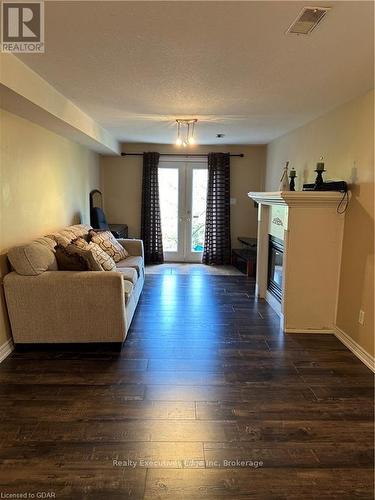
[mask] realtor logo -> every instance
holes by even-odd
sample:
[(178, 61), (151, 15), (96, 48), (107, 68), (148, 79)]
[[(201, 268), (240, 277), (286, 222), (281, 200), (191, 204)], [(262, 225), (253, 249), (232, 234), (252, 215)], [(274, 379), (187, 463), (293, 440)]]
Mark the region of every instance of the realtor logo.
[(44, 53), (44, 2), (19, 2), (3, 1), (1, 5), (1, 51), (9, 53)]

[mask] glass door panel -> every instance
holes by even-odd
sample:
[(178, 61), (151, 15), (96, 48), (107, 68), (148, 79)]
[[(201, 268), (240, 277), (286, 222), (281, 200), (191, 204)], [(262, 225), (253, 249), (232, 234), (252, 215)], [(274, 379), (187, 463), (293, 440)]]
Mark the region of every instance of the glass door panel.
[(179, 168), (169, 168), (159, 168), (159, 192), (161, 219), (163, 246), (166, 261), (175, 258), (177, 259), (179, 255)]
[(191, 207), (191, 222), (189, 225), (189, 236), (190, 247), (188, 250), (189, 254), (188, 256), (192, 261), (201, 260), (204, 244), (205, 229), (206, 209), (207, 187), (207, 180), (208, 172), (206, 167), (204, 164), (203, 168), (197, 168), (193, 166), (191, 169)]
[(207, 186), (207, 164), (202, 162), (171, 161), (160, 161), (159, 168), (159, 191), (164, 257), (166, 261), (191, 262), (201, 262), (204, 243)]

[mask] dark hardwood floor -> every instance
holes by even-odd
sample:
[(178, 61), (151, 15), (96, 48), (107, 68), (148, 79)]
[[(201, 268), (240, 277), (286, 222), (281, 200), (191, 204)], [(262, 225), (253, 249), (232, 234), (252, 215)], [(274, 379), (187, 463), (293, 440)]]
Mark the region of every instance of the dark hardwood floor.
[(32, 493), (36, 499), (38, 492), (54, 493), (58, 499), (219, 499), (373, 499), (373, 378), (371, 372), (332, 335), (284, 335), (279, 332), (277, 317), (265, 303), (254, 301), (254, 281), (243, 276), (153, 275), (147, 277), (144, 291), (128, 337), (121, 352), (92, 348), (88, 351), (45, 349), (15, 352), (0, 365), (0, 477), (0, 493)]

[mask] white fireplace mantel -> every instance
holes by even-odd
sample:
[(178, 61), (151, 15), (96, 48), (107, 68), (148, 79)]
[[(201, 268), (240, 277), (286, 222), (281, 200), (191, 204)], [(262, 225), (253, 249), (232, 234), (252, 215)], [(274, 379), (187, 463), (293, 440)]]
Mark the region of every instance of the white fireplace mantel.
[(299, 191), (301, 192), (283, 191), (281, 192), (249, 192), (248, 196), (258, 203), (268, 205), (280, 205), (293, 207), (300, 206), (307, 206), (312, 208), (316, 208), (335, 205), (336, 207), (344, 195), (340, 192), (308, 191)]
[[(344, 220), (344, 214), (338, 213), (338, 208), (344, 194), (340, 192), (304, 191), (306, 192), (251, 192), (247, 195), (259, 204), (258, 211), (258, 237), (256, 291), (257, 296), (266, 300), (280, 316), (283, 331), (287, 333), (333, 333), (336, 319)], [(283, 249), (282, 276), (282, 301), (278, 300), (268, 285), (269, 248), (272, 240), (271, 236), (278, 241)]]

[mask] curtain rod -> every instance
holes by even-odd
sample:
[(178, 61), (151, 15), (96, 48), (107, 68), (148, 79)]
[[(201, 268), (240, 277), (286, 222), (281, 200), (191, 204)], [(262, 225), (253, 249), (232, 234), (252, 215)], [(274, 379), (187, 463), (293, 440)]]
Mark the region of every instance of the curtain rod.
[[(162, 156), (168, 156), (187, 157), (206, 157), (209, 155), (207, 154), (184, 154), (164, 153), (159, 154)], [(127, 153), (123, 152), (122, 151), (121, 156), (125, 157), (126, 156), (143, 156), (143, 153)], [(242, 157), (246, 156), (242, 153), (238, 154), (230, 154), (230, 157)]]

